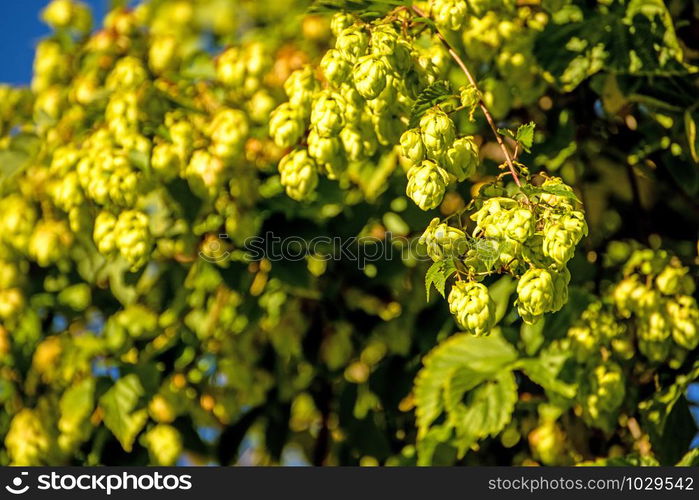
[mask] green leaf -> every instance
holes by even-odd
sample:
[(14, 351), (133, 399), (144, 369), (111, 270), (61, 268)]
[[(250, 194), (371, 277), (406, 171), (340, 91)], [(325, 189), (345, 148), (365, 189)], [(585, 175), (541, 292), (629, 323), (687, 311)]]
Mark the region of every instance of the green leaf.
[(612, 73), (651, 76), (685, 75), (697, 69), (683, 62), (683, 53), (676, 36), (670, 13), (661, 0), (631, 0), (624, 9), (610, 9), (606, 7), (595, 10), (578, 10), (578, 14), (583, 14), (582, 19), (571, 23), (572, 18), (554, 19), (538, 36), (535, 44), (534, 53), (541, 66), (564, 91), (571, 91), (587, 78), (600, 71), (607, 71)]
[(68, 388), (62, 395), (59, 403), (60, 415), (58, 426), (60, 431), (65, 434), (72, 434), (79, 430), (89, 418), (94, 408), (94, 400), (95, 382), (94, 378), (87, 378)]
[(547, 393), (554, 393), (569, 399), (574, 398), (577, 392), (577, 387), (560, 380), (558, 376), (564, 364), (569, 358), (568, 354), (558, 353), (553, 354), (544, 352), (540, 358), (522, 360), (517, 363), (517, 367), (522, 369), (531, 380), (545, 389)]
[(699, 466), (699, 448), (695, 448), (684, 455), (676, 465), (677, 466)]
[[(448, 384), (458, 384), (452, 387), (467, 387), (467, 382), (462, 378), (470, 376), (472, 384), (476, 384), (502, 371), (516, 359), (517, 354), (513, 347), (498, 334), (485, 337), (475, 337), (469, 334), (458, 334), (441, 343), (425, 357), (423, 367), (416, 377), (414, 391), (415, 395), (417, 423), (419, 435), (425, 435), (430, 426), (445, 409), (446, 405), (444, 391)], [(460, 379), (456, 382), (450, 382), (457, 373)]]
[(573, 191), (568, 191), (564, 186), (552, 184), (554, 185), (544, 186), (523, 185), (522, 189), (528, 196), (537, 195), (545, 193), (568, 199), (581, 203)]
[(431, 286), (434, 285), (435, 289), (440, 293), (442, 297), (446, 298), (445, 293), (446, 281), (456, 270), (456, 269), (453, 259), (446, 259), (432, 264), (426, 273), (425, 278), (425, 287), (427, 299), (429, 301)]
[(531, 148), (533, 144), (535, 124), (532, 120), (532, 122), (520, 126), (517, 130), (515, 138), (526, 152), (530, 152), (530, 148)]
[(427, 110), (453, 97), (455, 97), (448, 82), (439, 80), (425, 88), (418, 96), (411, 110), (409, 124), (408, 128), (413, 128), (418, 126), (420, 120)]
[(138, 409), (139, 402), (145, 393), (144, 389), (137, 375), (131, 374), (118, 380), (99, 400), (99, 405), (102, 410), (104, 423), (119, 441), (125, 451), (131, 452), (134, 440), (145, 424), (148, 418), (147, 409), (143, 408)]
[(468, 394), (455, 410), (451, 412), (452, 422), (456, 431), (456, 443), (460, 458), (478, 440), (490, 436), (495, 436), (510, 422), (518, 396), (516, 380), (512, 371), (504, 371), (484, 382)]

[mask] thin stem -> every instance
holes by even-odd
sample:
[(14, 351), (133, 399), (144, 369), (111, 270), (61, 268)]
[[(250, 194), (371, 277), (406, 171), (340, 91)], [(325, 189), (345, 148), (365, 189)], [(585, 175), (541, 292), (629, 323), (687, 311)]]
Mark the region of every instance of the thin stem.
[[(498, 144), (505, 156), (509, 170), (517, 186), (522, 187), (518, 176), (509, 150), (505, 144), (501, 136), (498, 132), (493, 118), (487, 106), (481, 98), (479, 106), (495, 136)], [(446, 39), (437, 29), (436, 34), (451, 56), (466, 76), (470, 84), (478, 91), (477, 82), (463, 61)], [(417, 6), (413, 5), (410, 7), (418, 16), (428, 18), (427, 14)]]

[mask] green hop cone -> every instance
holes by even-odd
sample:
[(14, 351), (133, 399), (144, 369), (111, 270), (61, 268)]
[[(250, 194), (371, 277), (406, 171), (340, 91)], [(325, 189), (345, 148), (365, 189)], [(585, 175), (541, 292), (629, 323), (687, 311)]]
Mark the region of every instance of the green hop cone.
[(355, 21), (355, 19), (351, 14), (343, 12), (339, 12), (334, 14), (331, 20), (330, 28), (334, 36), (339, 36), (341, 32), (353, 25)]
[(426, 151), (430, 158), (434, 159), (438, 159), (442, 157), (452, 145), (455, 139), (455, 129), (454, 124), (450, 117), (445, 113), (437, 108), (431, 108), (424, 114), (420, 120), (420, 127), (423, 141)]
[(644, 287), (635, 276), (622, 279), (614, 288), (612, 292), (612, 299), (621, 317), (626, 318), (630, 318), (632, 314), (637, 310), (637, 304), (635, 298), (640, 292), (643, 292)]
[(308, 134), (308, 154), (319, 163), (334, 163), (340, 156), (342, 149), (342, 145), (341, 141), (337, 136), (331, 137), (323, 136), (314, 129)]
[(412, 165), (417, 165), (421, 164), (425, 157), (425, 152), (420, 132), (416, 127), (405, 131), (400, 138), (401, 154), (410, 161)]
[(284, 148), (290, 147), (297, 143), (302, 136), (305, 130), (303, 118), (288, 102), (282, 104), (273, 111), (270, 117), (269, 126), (270, 134), (277, 146)]
[(114, 215), (106, 211), (101, 211), (95, 219), (93, 234), (93, 238), (98, 249), (103, 255), (108, 255), (116, 250), (116, 245), (114, 231), (117, 219)]
[(546, 224), (544, 231), (543, 250), (545, 255), (551, 259), (560, 266), (565, 265), (574, 255), (576, 243), (575, 239), (576, 237), (575, 233), (566, 230), (563, 224), (556, 222)]
[(29, 242), (29, 254), (41, 267), (46, 267), (58, 261), (67, 254), (73, 241), (73, 235), (64, 221), (47, 220), (45, 219), (38, 222), (34, 229), (32, 236)]
[(421, 236), (419, 242), (426, 246), (427, 252), (431, 259), (436, 262), (447, 257), (452, 257), (457, 258), (462, 255), (467, 251), (468, 242), (465, 233), (459, 229), (448, 226), (446, 223), (440, 223), (440, 218), (434, 218)]
[(321, 137), (330, 137), (337, 136), (345, 123), (344, 114), (343, 116), (344, 101), (340, 94), (329, 92), (331, 91), (322, 91), (314, 100), (311, 116), (311, 122), (312, 126)]
[(620, 366), (613, 362), (609, 361), (597, 366), (589, 375), (584, 393), (583, 414), (585, 420), (592, 425), (605, 429), (614, 425), (614, 417), (624, 401), (625, 393), (625, 378)]
[(312, 67), (307, 65), (300, 69), (295, 71), (289, 76), (284, 84), (284, 88), (292, 107), (297, 110), (305, 117), (310, 113), (310, 106), (314, 95), (318, 88), (318, 83), (314, 75)]
[(461, 104), (464, 108), (469, 110), (469, 117), (470, 121), (473, 121), (475, 112), (479, 105), (482, 97), (480, 91), (473, 85), (468, 85), (460, 87), (460, 98)]
[(366, 54), (369, 41), (369, 38), (365, 30), (361, 27), (352, 25), (345, 29), (337, 35), (335, 47), (345, 58), (351, 62), (355, 62), (360, 57)]
[(521, 243), (526, 241), (534, 233), (536, 220), (534, 213), (530, 210), (526, 208), (518, 208), (508, 212), (508, 217), (504, 232), (506, 237)]
[(450, 311), (455, 317), (459, 325), (467, 331), (475, 335), (484, 335), (489, 333), (495, 322), (495, 305), (490, 296), (487, 287), (481, 283), (462, 281), (457, 281), (452, 288), (448, 296), (448, 300)]
[(55, 445), (49, 433), (47, 422), (43, 421), (38, 411), (24, 407), (12, 417), (5, 439), (5, 446), (10, 459), (10, 465), (21, 466), (28, 466), (45, 465), (50, 458), (52, 449)]
[(216, 113), (210, 126), (210, 135), (212, 142), (210, 150), (215, 155), (222, 158), (231, 158), (241, 153), (244, 143), (248, 136), (249, 131), (249, 127), (246, 114), (240, 110), (232, 109), (223, 109)]
[(437, 207), (442, 201), (448, 181), (448, 175), (446, 171), (433, 162), (425, 160), (421, 165), (412, 167), (408, 172), (408, 183), (406, 191), (407, 195), (423, 210), (428, 210)]
[(592, 329), (590, 327), (583, 325), (579, 325), (568, 328), (567, 335), (568, 339), (570, 339), (570, 347), (578, 363), (583, 363), (592, 358), (593, 355), (598, 352), (599, 346), (599, 340)]
[(553, 310), (555, 303), (555, 296), (556, 290), (554, 278), (549, 270), (543, 269), (537, 269), (533, 268), (528, 270), (520, 279), (517, 285), (517, 290), (518, 296), (517, 303), (518, 311), (520, 315), (526, 323), (534, 323), (540, 316), (549, 311)]
[(565, 465), (566, 457), (566, 443), (565, 434), (554, 420), (544, 422), (529, 433), (528, 440), (534, 457), (539, 460), (545, 465), (553, 466), (560, 465)]
[(182, 440), (180, 434), (175, 427), (165, 424), (157, 424), (144, 435), (144, 440), (153, 464), (161, 466), (170, 466), (174, 465), (181, 454), (183, 449)]
[(526, 240), (522, 247), (522, 257), (524, 261), (534, 267), (542, 268), (546, 268), (553, 264), (552, 260), (543, 253), (543, 235), (539, 234), (535, 234)]
[(682, 292), (683, 277), (688, 273), (688, 268), (678, 266), (668, 265), (657, 275), (655, 283), (658, 290), (665, 295), (674, 295)]
[(461, 182), (474, 174), (478, 165), (478, 148), (471, 135), (454, 140), (452, 147), (447, 150), (445, 158), (445, 164), (447, 171), (456, 177), (459, 182)]
[(149, 228), (148, 217), (145, 213), (135, 210), (127, 210), (119, 214), (117, 221), (114, 227), (115, 243), (118, 250), (121, 255), (131, 266), (131, 271), (136, 271), (145, 265), (148, 261), (153, 245), (152, 239)]
[(278, 168), (280, 173), (281, 183), (285, 188), (288, 196), (298, 201), (308, 199), (310, 195), (314, 192), (318, 182), (317, 166), (315, 162), (304, 149), (299, 149), (291, 152), (281, 159)]
[(458, 30), (461, 28), (467, 13), (467, 3), (463, 0), (435, 0), (432, 5), (432, 12), (434, 12), (434, 18), (437, 25), (450, 30)]
[(699, 309), (696, 301), (693, 296), (677, 296), (675, 300), (669, 300), (666, 306), (667, 312), (672, 330), (672, 337), (676, 344), (688, 350), (694, 350), (699, 344)]
[(351, 126), (346, 126), (340, 133), (340, 139), (345, 152), (349, 161), (360, 161), (366, 157), (363, 137), (360, 130)]
[(510, 210), (519, 205), (515, 199), (503, 197), (492, 197), (484, 201), (482, 206), (478, 211), (471, 215), (471, 219), (476, 221), (476, 229), (474, 234), (479, 233), (488, 238), (503, 238), (505, 234), (510, 218)]
[(338, 86), (345, 81), (348, 77), (352, 68), (350, 63), (342, 54), (339, 50), (331, 49), (326, 52), (321, 61), (320, 64), (321, 69), (327, 81)]
[(387, 75), (387, 69), (383, 56), (371, 55), (359, 57), (353, 69), (353, 79), (356, 90), (362, 97), (368, 100), (375, 99), (379, 96), (386, 87)]
[[(553, 207), (561, 207), (565, 208), (568, 207), (572, 208), (571, 202), (570, 198), (562, 195), (547, 193), (545, 192), (540, 195), (540, 200), (545, 203)], [(562, 179), (558, 177), (552, 177), (547, 179), (542, 183), (541, 188), (545, 190), (548, 188), (554, 188), (560, 191), (570, 193), (570, 196), (574, 194), (573, 190), (571, 187), (564, 183)]]

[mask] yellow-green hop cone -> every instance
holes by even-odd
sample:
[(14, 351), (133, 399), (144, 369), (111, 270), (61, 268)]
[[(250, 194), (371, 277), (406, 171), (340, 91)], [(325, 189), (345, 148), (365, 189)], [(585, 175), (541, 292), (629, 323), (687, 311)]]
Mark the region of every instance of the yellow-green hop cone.
[(305, 130), (303, 117), (288, 102), (282, 104), (275, 109), (270, 116), (269, 127), (270, 135), (273, 139), (276, 145), (283, 148), (291, 147), (298, 142)]
[(637, 306), (635, 298), (639, 292), (643, 292), (644, 287), (635, 276), (622, 279), (614, 288), (612, 292), (612, 298), (618, 312), (623, 318), (627, 318), (631, 317), (631, 314), (637, 310)]
[(29, 254), (41, 267), (46, 267), (56, 262), (66, 255), (73, 241), (73, 235), (67, 225), (64, 221), (48, 220), (41, 220), (36, 225), (29, 243)]
[(165, 180), (171, 180), (178, 176), (183, 167), (183, 163), (175, 145), (171, 143), (160, 143), (153, 146), (151, 157), (151, 165), (155, 173)]
[(646, 341), (655, 342), (663, 341), (670, 338), (672, 331), (669, 318), (664, 311), (656, 310), (646, 314), (644, 314), (638, 318), (637, 333), (638, 338)]
[(546, 225), (544, 230), (543, 249), (545, 255), (553, 260), (557, 264), (561, 266), (565, 265), (574, 255), (576, 243), (575, 239), (576, 235), (568, 230), (560, 223), (555, 222)]
[(482, 96), (479, 90), (474, 85), (470, 85), (460, 87), (460, 98), (461, 104), (464, 108), (469, 110), (469, 118), (472, 122), (474, 119), (474, 114), (481, 101)]
[(310, 195), (314, 192), (318, 182), (317, 166), (306, 150), (302, 149), (298, 149), (291, 152), (281, 159), (278, 168), (280, 173), (281, 183), (285, 188), (288, 196), (298, 201), (308, 199)]
[(330, 137), (337, 136), (345, 123), (344, 114), (343, 116), (344, 101), (341, 95), (327, 91), (323, 91), (316, 96), (313, 104), (311, 116), (311, 124), (320, 136), (325, 137)]
[(106, 211), (101, 211), (95, 219), (93, 234), (93, 238), (100, 253), (104, 255), (108, 255), (116, 250), (116, 244), (114, 232), (114, 228), (118, 219), (112, 214)]
[(323, 136), (314, 129), (308, 134), (308, 154), (318, 162), (321, 163), (332, 163), (341, 156), (342, 148), (341, 140), (337, 136), (331, 137)]
[(584, 419), (592, 425), (605, 429), (615, 424), (613, 420), (625, 397), (625, 377), (619, 365), (613, 362), (609, 361), (597, 366), (589, 375), (584, 392), (585, 396), (582, 406)]
[(183, 449), (182, 440), (180, 434), (173, 426), (165, 424), (157, 424), (144, 435), (144, 440), (150, 456), (152, 464), (160, 466), (171, 466), (175, 464), (182, 453)]
[(574, 326), (568, 329), (567, 336), (570, 341), (570, 347), (576, 359), (579, 363), (583, 363), (592, 357), (599, 349), (599, 340), (592, 330), (592, 329), (586, 326)]
[(241, 153), (244, 144), (248, 136), (249, 128), (246, 114), (240, 110), (230, 109), (224, 109), (216, 113), (210, 126), (210, 135), (212, 142), (210, 150), (215, 155), (222, 158), (230, 158)]
[(352, 75), (355, 87), (358, 93), (367, 100), (376, 99), (386, 87), (387, 73), (387, 69), (383, 56), (371, 55), (359, 57), (353, 69)]
[(320, 64), (321, 69), (327, 81), (338, 86), (342, 83), (349, 77), (352, 66), (351, 64), (339, 50), (331, 49), (326, 52), (321, 61)]
[(331, 20), (330, 26), (332, 34), (337, 37), (340, 33), (354, 24), (355, 18), (351, 14), (343, 12), (339, 12), (334, 14)]
[(435, 0), (432, 5), (432, 10), (436, 24), (441, 27), (451, 30), (458, 30), (461, 28), (467, 13), (467, 3), (463, 0)]
[(529, 269), (520, 279), (517, 285), (517, 290), (518, 296), (517, 303), (518, 311), (520, 315), (526, 323), (533, 323), (542, 315), (547, 312), (551, 311), (555, 304), (555, 282), (551, 272), (545, 269)]
[(523, 243), (522, 250), (522, 257), (524, 261), (534, 267), (542, 268), (546, 268), (553, 264), (552, 260), (543, 253), (543, 235), (539, 234), (534, 234)]
[(575, 210), (561, 216), (561, 217), (557, 219), (557, 223), (561, 225), (567, 231), (572, 235), (576, 245), (582, 238), (588, 234), (588, 227), (584, 217), (584, 213), (580, 211)]
[(487, 287), (481, 283), (462, 281), (457, 281), (452, 288), (448, 296), (448, 300), (450, 311), (455, 317), (459, 325), (466, 331), (475, 335), (485, 335), (489, 333), (495, 322), (495, 305), (490, 296)]
[(243, 84), (245, 76), (245, 62), (239, 48), (235, 47), (231, 47), (220, 54), (216, 61), (216, 74), (217, 80), (226, 85), (233, 87), (237, 87)]
[(431, 108), (424, 114), (420, 120), (420, 127), (423, 141), (426, 151), (430, 158), (437, 159), (441, 158), (448, 150), (452, 145), (455, 139), (455, 128), (452, 120), (447, 114), (437, 108)]
[(347, 59), (352, 62), (356, 61), (359, 57), (363, 56), (366, 52), (369, 40), (367, 33), (361, 27), (353, 26), (349, 26), (338, 34), (336, 39), (335, 48)]
[(425, 159), (425, 150), (422, 142), (422, 138), (419, 129), (414, 128), (405, 131), (401, 136), (400, 141), (401, 151), (402, 155), (410, 161), (414, 165), (419, 165)]
[(666, 306), (667, 312), (672, 330), (672, 337), (675, 343), (686, 349), (691, 350), (695, 349), (699, 343), (699, 308), (696, 301), (693, 297), (682, 295), (673, 300), (669, 300)]
[(289, 99), (291, 106), (304, 116), (310, 115), (310, 108), (313, 97), (318, 88), (318, 82), (315, 77), (312, 67), (307, 65), (300, 69), (293, 72), (287, 79), (284, 84), (284, 89)]
[(655, 282), (657, 289), (662, 293), (666, 295), (673, 295), (681, 293), (683, 277), (687, 274), (689, 268), (683, 267), (679, 267), (668, 265), (657, 276)]
[[(541, 201), (553, 207), (563, 206), (564, 207), (572, 207), (571, 198), (561, 195), (546, 193), (542, 193), (539, 197)], [(550, 188), (555, 188), (564, 192), (570, 193), (570, 195), (574, 195), (573, 188), (564, 183), (562, 179), (558, 177), (551, 177), (544, 181), (541, 186), (543, 189)]]
[(152, 239), (148, 225), (148, 217), (145, 213), (135, 210), (128, 210), (120, 213), (114, 228), (115, 244), (120, 254), (131, 266), (131, 271), (136, 271), (141, 268), (148, 262), (153, 245)]
[(459, 182), (464, 180), (474, 174), (478, 165), (478, 147), (474, 141), (472, 136), (467, 136), (455, 140), (452, 146), (447, 151), (445, 158), (445, 166), (448, 172), (455, 176)]
[(533, 235), (535, 228), (536, 218), (531, 210), (524, 208), (520, 208), (510, 211), (504, 233), (506, 237), (521, 243), (526, 241), (529, 237)]
[(566, 465), (567, 458), (565, 452), (566, 443), (565, 440), (565, 434), (556, 423), (555, 421), (546, 421), (537, 427), (529, 433), (528, 439), (534, 458), (540, 461), (542, 464), (552, 466), (559, 465)]
[(440, 223), (440, 218), (434, 218), (421, 236), (419, 242), (426, 246), (427, 252), (431, 259), (436, 262), (446, 257), (458, 257), (466, 253), (468, 244), (465, 233), (459, 229), (448, 226), (446, 223)]
[(437, 207), (442, 201), (448, 181), (448, 175), (446, 171), (433, 162), (426, 160), (420, 165), (412, 167), (408, 173), (408, 182), (406, 190), (406, 194), (423, 210), (428, 210)]
[(638, 349), (647, 359), (653, 363), (657, 363), (659, 364), (665, 362), (672, 350), (673, 344), (672, 340), (668, 339), (660, 340), (647, 340), (643, 338), (638, 338)]
[(346, 126), (340, 133), (340, 139), (345, 152), (349, 161), (358, 161), (363, 159), (366, 157), (364, 145), (364, 140), (361, 132), (357, 128), (350, 126)]
[(28, 408), (24, 408), (14, 415), (9, 425), (9, 429), (5, 438), (5, 446), (9, 455), (11, 465), (20, 466), (33, 466), (50, 464), (49, 458), (54, 444), (47, 431), (48, 423), (43, 421), (37, 411)]

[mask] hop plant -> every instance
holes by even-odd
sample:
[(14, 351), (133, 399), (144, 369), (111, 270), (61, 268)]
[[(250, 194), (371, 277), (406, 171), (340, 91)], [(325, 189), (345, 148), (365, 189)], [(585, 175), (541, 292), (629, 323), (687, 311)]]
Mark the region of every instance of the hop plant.
[(495, 321), (495, 305), (490, 296), (487, 287), (480, 283), (475, 282), (457, 281), (454, 285), (448, 297), (449, 308), (451, 312), (455, 317), (459, 325), (467, 331), (475, 335), (484, 335), (489, 333)]

